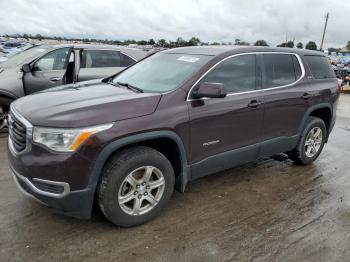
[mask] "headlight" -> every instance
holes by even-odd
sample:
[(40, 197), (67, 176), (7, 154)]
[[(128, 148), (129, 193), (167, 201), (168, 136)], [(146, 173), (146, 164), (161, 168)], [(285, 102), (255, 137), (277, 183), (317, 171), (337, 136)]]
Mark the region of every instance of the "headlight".
[(33, 132), (33, 142), (44, 145), (49, 148), (55, 151), (62, 152), (70, 152), (74, 151), (82, 144), (93, 134), (106, 130), (112, 127), (114, 123), (105, 124), (91, 127), (79, 128), (54, 128), (34, 127)]

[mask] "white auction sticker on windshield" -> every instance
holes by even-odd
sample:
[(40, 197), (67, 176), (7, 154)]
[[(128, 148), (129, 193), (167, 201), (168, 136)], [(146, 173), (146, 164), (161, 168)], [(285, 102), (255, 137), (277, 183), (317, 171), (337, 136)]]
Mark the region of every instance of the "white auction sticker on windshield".
[(187, 62), (193, 63), (199, 60), (200, 59), (196, 57), (186, 56), (182, 56), (180, 57), (176, 60)]

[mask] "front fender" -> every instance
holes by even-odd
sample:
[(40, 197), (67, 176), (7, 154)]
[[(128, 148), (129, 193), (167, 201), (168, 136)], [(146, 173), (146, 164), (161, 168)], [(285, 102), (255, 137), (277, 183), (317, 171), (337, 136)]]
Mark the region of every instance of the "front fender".
[(181, 169), (180, 178), (176, 185), (176, 189), (180, 191), (180, 192), (184, 192), (187, 183), (190, 179), (190, 169), (188, 165), (185, 148), (181, 139), (176, 133), (171, 131), (154, 131), (133, 135), (128, 136), (117, 140), (107, 145), (101, 152), (98, 157), (96, 161), (90, 177), (89, 183), (89, 187), (93, 187), (95, 192), (103, 167), (110, 156), (119, 149), (126, 146), (136, 143), (158, 138), (168, 138), (173, 140), (176, 144), (180, 153), (181, 161)]
[(0, 95), (3, 95), (14, 99), (14, 100), (23, 96), (25, 96), (23, 85), (22, 73), (20, 72), (15, 68), (6, 68), (0, 75)]

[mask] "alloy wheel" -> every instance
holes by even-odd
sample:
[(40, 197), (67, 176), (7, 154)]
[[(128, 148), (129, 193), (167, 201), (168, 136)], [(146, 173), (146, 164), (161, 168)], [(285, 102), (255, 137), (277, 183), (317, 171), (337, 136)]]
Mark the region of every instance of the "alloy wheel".
[(311, 158), (315, 156), (318, 152), (322, 144), (323, 140), (323, 133), (321, 128), (319, 127), (313, 127), (309, 132), (306, 138), (304, 146), (305, 153), (307, 157)]
[(8, 113), (5, 109), (4, 106), (0, 106), (0, 133), (7, 133), (8, 131)]
[(154, 208), (162, 198), (164, 192), (165, 182), (164, 176), (162, 172), (155, 167), (151, 166), (143, 166), (136, 169), (129, 174), (127, 176), (122, 183), (118, 193), (118, 202), (122, 210), (126, 213), (134, 216), (138, 215), (142, 215), (148, 212)]

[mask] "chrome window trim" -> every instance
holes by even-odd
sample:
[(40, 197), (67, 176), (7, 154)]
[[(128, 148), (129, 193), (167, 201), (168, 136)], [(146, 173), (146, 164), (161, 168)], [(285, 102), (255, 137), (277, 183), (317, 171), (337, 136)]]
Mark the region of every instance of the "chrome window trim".
[[(17, 151), (14, 147), (11, 139), (9, 135), (8, 138), (8, 142), (10, 151), (15, 155), (20, 155), (30, 151), (31, 149), (32, 142), (33, 126), (30, 122), (18, 113), (11, 104), (10, 107), (10, 112), (14, 115), (16, 119), (22, 123), (26, 128), (26, 146), (24, 150), (20, 152), (17, 152)], [(11, 118), (11, 114), (9, 114), (9, 132), (11, 132), (11, 122), (12, 122)]]
[(192, 101), (209, 99), (211, 98), (205, 98), (191, 99), (189, 98), (192, 91), (195, 86), (212, 70), (217, 66), (228, 59), (239, 56), (246, 55), (270, 54), (279, 54), (290, 55), (294, 55), (297, 59), (301, 68), (302, 73), (300, 77), (295, 81), (292, 83), (286, 85), (268, 88), (248, 91), (235, 93), (230, 93), (226, 95), (229, 96), (238, 95), (257, 92), (261, 92), (267, 90), (271, 90), (283, 88), (291, 86), (297, 83), (303, 79), (305, 75), (305, 70), (304, 66), (300, 57), (297, 53), (281, 52), (275, 52), (271, 51), (269, 52), (251, 52), (236, 54), (226, 57), (219, 61), (211, 67), (193, 84), (188, 93), (186, 99), (186, 101)]
[(41, 179), (37, 178), (33, 178), (33, 180), (44, 183), (58, 186), (62, 186), (64, 190), (63, 191), (62, 193), (53, 193), (45, 191), (42, 190), (36, 187), (28, 178), (21, 175), (11, 168), (12, 174), (14, 178), (16, 184), (19, 188), (21, 192), (28, 196), (36, 198), (36, 197), (25, 191), (19, 183), (18, 180), (20, 180), (29, 186), (35, 193), (46, 196), (51, 197), (58, 198), (62, 198), (71, 192), (70, 190), (70, 186), (68, 183), (64, 182), (60, 182)]

